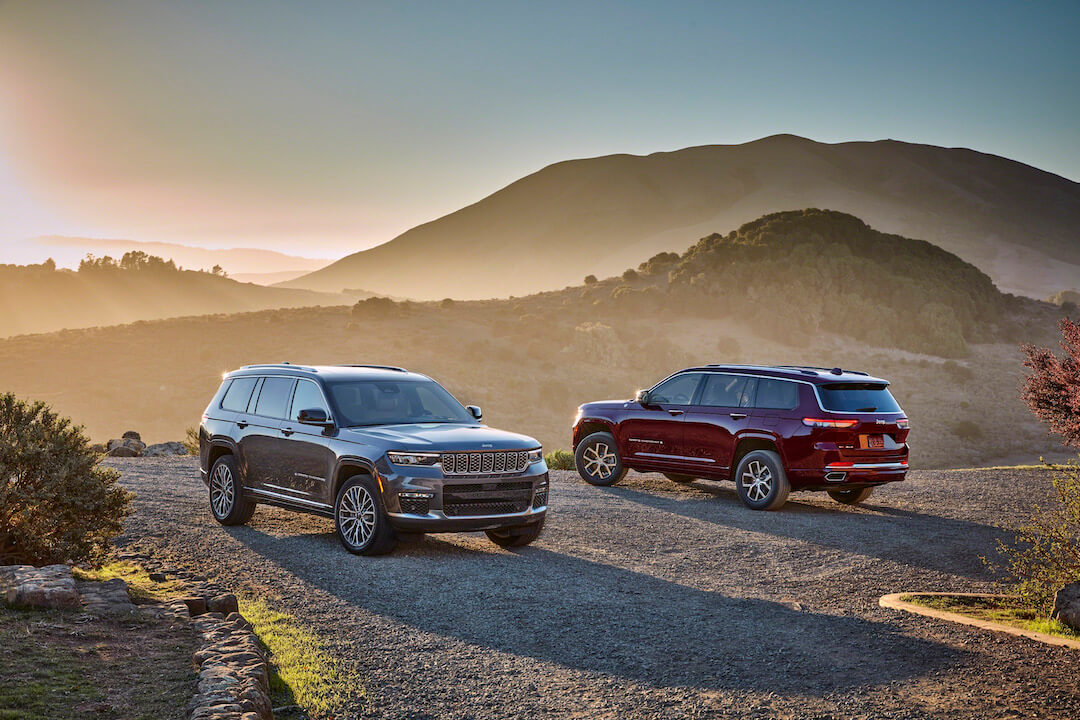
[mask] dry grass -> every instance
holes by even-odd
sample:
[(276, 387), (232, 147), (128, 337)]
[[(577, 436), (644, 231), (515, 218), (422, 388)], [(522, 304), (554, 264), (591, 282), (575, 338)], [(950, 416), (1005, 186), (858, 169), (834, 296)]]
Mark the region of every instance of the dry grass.
[(1073, 639), (1080, 639), (1080, 633), (1057, 620), (1040, 616), (1034, 609), (1027, 607), (1017, 598), (1002, 597), (996, 598), (943, 595), (906, 595), (900, 597), (902, 601), (1023, 629)]

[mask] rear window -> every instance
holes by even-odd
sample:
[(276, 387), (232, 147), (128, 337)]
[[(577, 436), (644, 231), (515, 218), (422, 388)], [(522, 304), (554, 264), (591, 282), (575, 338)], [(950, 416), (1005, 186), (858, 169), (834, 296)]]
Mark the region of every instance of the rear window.
[(759, 378), (755, 399), (754, 406), (760, 409), (778, 409), (791, 410), (798, 406), (798, 387), (795, 383), (781, 380)]
[(898, 405), (885, 384), (879, 383), (835, 383), (817, 386), (823, 409), (836, 412), (901, 412)]
[(294, 380), (290, 378), (276, 377), (269, 377), (264, 380), (256, 405), (255, 414), (266, 417), (286, 419), (288, 404), (291, 396)]
[(221, 408), (228, 411), (239, 412), (245, 412), (254, 387), (256, 383), (256, 378), (239, 378), (232, 381), (221, 402)]

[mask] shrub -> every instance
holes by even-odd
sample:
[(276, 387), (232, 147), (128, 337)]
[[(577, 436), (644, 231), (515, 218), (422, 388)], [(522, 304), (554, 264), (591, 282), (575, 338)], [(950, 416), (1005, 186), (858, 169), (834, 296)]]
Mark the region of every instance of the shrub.
[(1035, 506), (1032, 517), (1026, 524), (1012, 528), (1015, 537), (1011, 544), (998, 539), (998, 552), (1006, 558), (1008, 572), (1015, 585), (1016, 591), (1027, 604), (1048, 616), (1052, 610), (1056, 591), (1068, 583), (1080, 581), (1080, 467), (1073, 463), (1052, 476), (1053, 492), (1050, 507)]
[(595, 284), (599, 281), (596, 276), (591, 274), (584, 277), (584, 284), (588, 285)]
[(626, 270), (622, 274), (622, 279), (628, 282), (634, 281), (639, 277), (638, 272), (631, 268)]
[(1066, 444), (1080, 448), (1080, 325), (1064, 317), (1059, 324), (1062, 334), (1061, 346), (1067, 356), (1060, 360), (1050, 349), (1026, 345), (1022, 348), (1027, 357), (1023, 365), (1033, 371), (1024, 381), (1021, 396), (1033, 414), (1049, 426), (1050, 430), (1062, 436)]
[(199, 431), (197, 427), (192, 426), (185, 429), (185, 438), (181, 442), (188, 455), (199, 456), (200, 452), (199, 439)]
[(440, 303), (441, 308), (451, 308), (455, 306), (455, 301), (451, 298), (444, 298)]
[(112, 538), (121, 532), (123, 519), (128, 513), (132, 494), (116, 485), (119, 475), (115, 470), (99, 466), (99, 455), (93, 451), (81, 427), (73, 426), (69, 419), (60, 417), (41, 402), (27, 403), (9, 393), (0, 395), (0, 564), (21, 563), (40, 565), (56, 563), (99, 564), (107, 554)]
[(573, 453), (567, 450), (560, 449), (550, 452), (545, 455), (545, 461), (549, 469), (554, 470), (575, 470), (575, 461)]

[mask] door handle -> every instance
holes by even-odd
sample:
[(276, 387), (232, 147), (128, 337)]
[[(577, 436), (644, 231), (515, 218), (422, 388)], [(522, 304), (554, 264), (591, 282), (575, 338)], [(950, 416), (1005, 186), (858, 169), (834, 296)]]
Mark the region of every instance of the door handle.
[(670, 409), (666, 411), (671, 415), (674, 416), (679, 416), (684, 414), (684, 411), (675, 409)]
[(729, 414), (732, 419), (740, 420), (747, 417), (747, 413), (740, 413), (734, 412)]
[(281, 433), (286, 436), (291, 436), (295, 431), (291, 429), (285, 428), (281, 428)]
[(235, 425), (236, 424), (238, 428), (243, 429), (247, 427), (249, 423), (242, 421), (236, 421)]

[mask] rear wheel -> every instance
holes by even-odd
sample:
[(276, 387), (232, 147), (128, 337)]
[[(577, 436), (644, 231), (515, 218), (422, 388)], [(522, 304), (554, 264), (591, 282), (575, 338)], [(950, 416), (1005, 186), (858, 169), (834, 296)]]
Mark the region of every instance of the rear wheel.
[(829, 490), (828, 493), (831, 498), (839, 503), (847, 505), (853, 505), (864, 501), (872, 494), (873, 488), (870, 487), (847, 490)]
[(341, 543), (351, 553), (363, 555), (378, 555), (388, 553), (394, 549), (396, 542), (395, 534), (382, 507), (377, 488), (372, 478), (367, 475), (356, 475), (344, 482), (338, 493), (334, 509), (336, 532)]
[(209, 498), (212, 514), (221, 525), (232, 526), (247, 524), (254, 512), (257, 504), (245, 498), (234, 457), (230, 455), (224, 455), (216, 460), (211, 469), (209, 480)]
[(488, 538), (493, 542), (501, 547), (522, 547), (530, 544), (538, 538), (543, 528), (543, 519), (534, 525), (498, 529), (485, 531)]
[(586, 437), (579, 444), (575, 453), (575, 463), (581, 477), (588, 483), (599, 486), (610, 486), (620, 481), (625, 475), (627, 471), (623, 465), (613, 436), (606, 432), (597, 432)]
[(749, 453), (743, 457), (738, 465), (735, 477), (738, 494), (743, 503), (748, 507), (755, 510), (774, 510), (779, 508), (785, 503), (790, 491), (790, 485), (780, 457), (775, 451), (757, 450)]
[(668, 473), (664, 473), (664, 476), (670, 480), (677, 483), (684, 484), (690, 483), (697, 479), (696, 477), (680, 474)]

